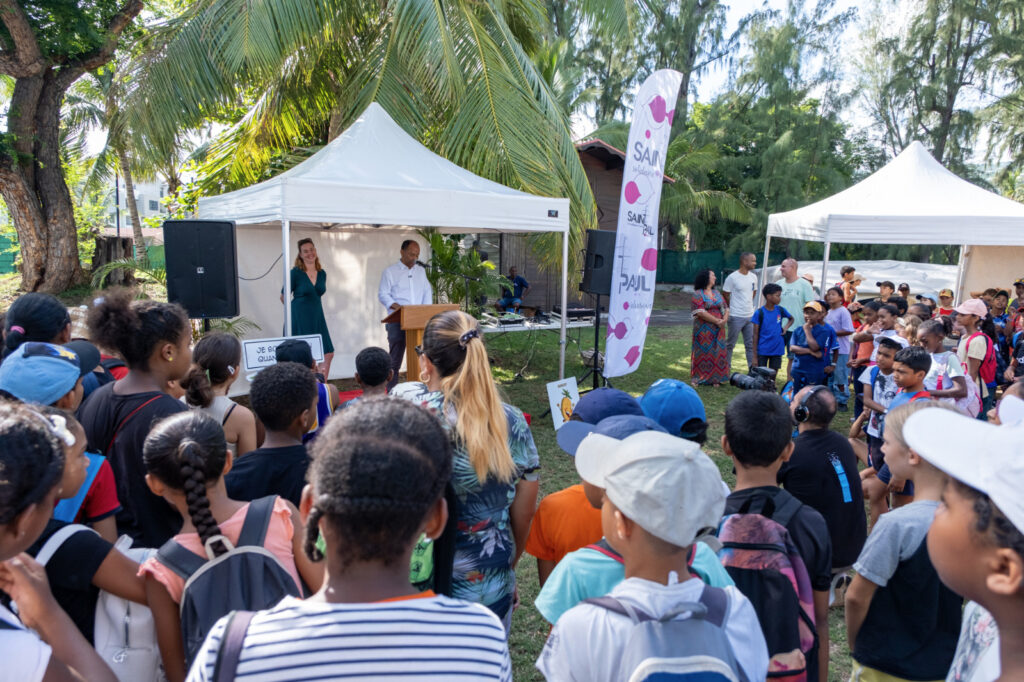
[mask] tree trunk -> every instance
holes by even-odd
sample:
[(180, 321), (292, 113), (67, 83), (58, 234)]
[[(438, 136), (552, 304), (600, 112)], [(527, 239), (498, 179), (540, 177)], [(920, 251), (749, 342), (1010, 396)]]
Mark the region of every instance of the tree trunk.
[(120, 170), (125, 183), (126, 201), (132, 226), (133, 239), (135, 248), (135, 260), (142, 261), (147, 261), (147, 250), (144, 242), (141, 223), (134, 191), (134, 184), (129, 159), (124, 149), (118, 149), (117, 154)]

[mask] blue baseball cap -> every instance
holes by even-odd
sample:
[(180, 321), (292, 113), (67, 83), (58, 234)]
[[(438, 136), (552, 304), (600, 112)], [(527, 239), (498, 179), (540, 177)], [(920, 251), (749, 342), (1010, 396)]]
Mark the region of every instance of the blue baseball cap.
[(654, 383), (640, 399), (639, 403), (645, 415), (659, 423), (668, 433), (686, 438), (697, 434), (682, 432), (683, 425), (693, 419), (700, 419), (703, 423), (707, 421), (705, 408), (699, 396), (693, 387), (682, 381), (671, 379), (660, 379)]
[(581, 396), (572, 413), (572, 420), (596, 424), (611, 416), (628, 415), (643, 416), (643, 411), (635, 398), (620, 390), (606, 387), (602, 387), (587, 392)]
[(24, 402), (46, 405), (51, 405), (74, 389), (79, 379), (93, 370), (99, 363), (99, 351), (89, 342), (79, 341), (65, 346), (36, 342), (25, 343), (20, 346), (0, 364), (0, 388)]
[(655, 421), (642, 415), (629, 414), (607, 417), (596, 424), (592, 424), (580, 421), (569, 421), (562, 425), (555, 434), (559, 447), (568, 454), (575, 456), (577, 450), (582, 440), (592, 433), (597, 433), (618, 440), (622, 440), (636, 433), (643, 431), (655, 431), (664, 433), (665, 429)]

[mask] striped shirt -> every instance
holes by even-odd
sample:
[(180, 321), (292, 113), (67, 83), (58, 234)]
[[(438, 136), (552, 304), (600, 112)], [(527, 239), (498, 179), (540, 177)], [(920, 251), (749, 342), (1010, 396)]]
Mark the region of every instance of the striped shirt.
[[(442, 596), (387, 602), (344, 604), (302, 601), (288, 596), (272, 609), (256, 614), (247, 630), (235, 679), (250, 682), (352, 679), (399, 680), (489, 680), (512, 681), (511, 666), (504, 627), (497, 617), (483, 606)], [(195, 659), (186, 682), (212, 682), (214, 667), (227, 619), (217, 621)]]

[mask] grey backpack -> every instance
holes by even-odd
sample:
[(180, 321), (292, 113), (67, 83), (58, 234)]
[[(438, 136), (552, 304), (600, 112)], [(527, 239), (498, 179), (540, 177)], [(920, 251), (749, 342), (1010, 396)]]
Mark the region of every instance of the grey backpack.
[(698, 602), (682, 602), (659, 618), (651, 616), (627, 603), (610, 596), (587, 599), (583, 602), (603, 608), (631, 619), (634, 625), (619, 656), (622, 679), (631, 682), (656, 681), (703, 682), (749, 682), (737, 663), (725, 630), (729, 607), (729, 595), (722, 589), (705, 585)]
[[(171, 539), (157, 551), (157, 560), (185, 580), (180, 606), (181, 627), (187, 662), (190, 667), (207, 634), (218, 619), (236, 610), (258, 610), (271, 607), (287, 596), (301, 597), (300, 591), (293, 577), (275, 556), (263, 546), (268, 526), (271, 519), (276, 496), (269, 496), (251, 502), (236, 547), (222, 535), (216, 535), (205, 543), (208, 559), (199, 556)], [(222, 541), (229, 551), (215, 558), (212, 545)]]

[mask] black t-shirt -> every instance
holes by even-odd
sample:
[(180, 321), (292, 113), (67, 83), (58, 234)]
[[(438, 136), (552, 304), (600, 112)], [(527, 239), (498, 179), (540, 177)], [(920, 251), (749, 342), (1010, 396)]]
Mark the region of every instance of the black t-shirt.
[[(805, 503), (797, 512), (786, 527), (791, 538), (804, 561), (813, 590), (821, 592), (829, 590), (831, 582), (831, 543), (826, 523), (821, 514)], [(732, 492), (727, 498), (724, 513), (726, 515), (737, 513), (747, 500), (760, 495), (768, 495), (772, 497), (777, 510), (792, 496), (787, 492), (776, 486), (761, 486)], [(808, 654), (806, 664), (808, 682), (818, 682), (818, 649), (817, 644)]]
[[(95, 613), (99, 589), (92, 584), (95, 574), (114, 547), (95, 532), (81, 531), (69, 536), (54, 553), (45, 567), (51, 591), (57, 602), (69, 616), (89, 642), (93, 642)], [(49, 538), (68, 523), (50, 519), (43, 533), (27, 551), (34, 558)]]
[(117, 384), (107, 384), (95, 390), (77, 412), (85, 431), (90, 451), (106, 454), (115, 476), (118, 496), (123, 508), (117, 515), (118, 531), (132, 536), (140, 547), (159, 547), (180, 530), (182, 523), (180, 515), (170, 504), (150, 491), (145, 481), (146, 472), (142, 457), (143, 445), (146, 437), (155, 423), (168, 416), (187, 410), (183, 403), (162, 392), (150, 392), (122, 395), (116, 394), (113, 389)]
[(847, 439), (840, 434), (826, 428), (804, 431), (794, 441), (795, 448), (790, 460), (783, 465), (778, 474), (778, 481), (785, 489), (802, 502), (818, 511), (825, 518), (832, 545), (832, 568), (850, 567), (858, 557), (866, 538), (866, 518), (862, 488), (857, 466), (857, 459)]
[(1017, 363), (1014, 373), (1015, 379), (1024, 376), (1024, 333), (1020, 333), (1014, 346), (1012, 356), (1016, 359)]
[(298, 506), (306, 480), (306, 474), (309, 463), (309, 456), (304, 444), (274, 448), (259, 448), (237, 458), (234, 462), (232, 469), (225, 478), (227, 492), (230, 498), (242, 501), (250, 501), (270, 495), (278, 495)]

